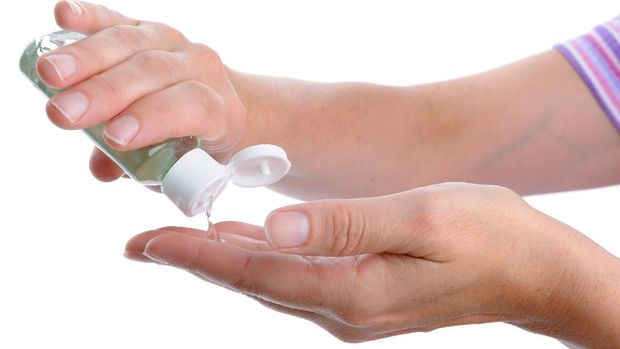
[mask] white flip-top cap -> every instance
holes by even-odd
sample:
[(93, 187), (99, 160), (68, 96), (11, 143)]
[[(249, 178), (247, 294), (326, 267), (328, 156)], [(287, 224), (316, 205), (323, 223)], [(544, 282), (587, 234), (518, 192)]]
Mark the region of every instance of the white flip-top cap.
[(167, 173), (162, 182), (162, 192), (186, 215), (190, 217), (209, 209), (213, 202), (221, 193), (231, 177), (234, 184), (245, 187), (255, 187), (268, 185), (276, 182), (287, 174), (291, 166), (284, 150), (274, 145), (262, 144), (248, 147), (240, 151), (233, 156), (227, 165), (221, 165), (216, 161), (205, 151), (199, 148), (189, 151), (178, 160)]
[(261, 144), (248, 147), (236, 153), (230, 160), (227, 166), (232, 174), (232, 182), (236, 185), (244, 187), (254, 187), (270, 185), (276, 182), (285, 176), (290, 169), (291, 165), (286, 153), (283, 149), (277, 146), (268, 144)]

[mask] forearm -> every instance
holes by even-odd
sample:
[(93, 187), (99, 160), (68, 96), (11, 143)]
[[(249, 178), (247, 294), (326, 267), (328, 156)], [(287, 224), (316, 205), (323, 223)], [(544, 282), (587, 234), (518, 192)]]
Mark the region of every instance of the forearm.
[(327, 84), (233, 73), (233, 82), (248, 111), (246, 132), (238, 147), (254, 143), (273, 143), (282, 146), (287, 152), (293, 164), (290, 174), (274, 188), (287, 194), (308, 199), (330, 197), (351, 197), (396, 191), (411, 185), (407, 174), (417, 169), (409, 159), (418, 157), (411, 138), (433, 140), (430, 130), (424, 130), (432, 124), (422, 122), (421, 118), (412, 118), (411, 115), (429, 116), (428, 111), (421, 111), (425, 103), (416, 100), (407, 88), (381, 86), (362, 83), (349, 83)]
[(609, 185), (620, 182), (620, 162), (615, 160), (620, 156), (620, 139), (617, 131), (576, 72), (558, 52), (550, 51), (486, 73), (453, 82), (446, 99), (452, 101), (456, 105), (444, 112), (464, 120), (459, 140), (463, 155), (468, 157), (469, 166), (463, 180), (503, 185), (523, 194), (560, 191)]
[(240, 145), (264, 142), (277, 143), (286, 149), (294, 164), (291, 174), (274, 189), (307, 199), (374, 195), (404, 190), (412, 187), (446, 181), (464, 181), (505, 185), (523, 194), (607, 185), (620, 180), (620, 162), (610, 160), (620, 155), (620, 142), (615, 130), (577, 75), (557, 52), (550, 52), (485, 73), (457, 80), (411, 87), (390, 87), (359, 83), (325, 84), (255, 76), (232, 71), (231, 78), (248, 111), (248, 130)]

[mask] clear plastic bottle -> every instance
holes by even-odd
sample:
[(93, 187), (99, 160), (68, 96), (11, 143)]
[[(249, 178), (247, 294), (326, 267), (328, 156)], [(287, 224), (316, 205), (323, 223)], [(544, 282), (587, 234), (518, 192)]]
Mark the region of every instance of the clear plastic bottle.
[[(248, 187), (269, 185), (281, 179), (288, 171), (291, 165), (282, 149), (273, 145), (256, 145), (247, 148), (234, 155), (228, 165), (222, 166), (201, 149), (202, 141), (196, 137), (187, 137), (172, 139), (162, 143), (127, 152), (114, 150), (104, 141), (102, 124), (84, 130), (99, 148), (117, 164), (133, 179), (146, 186), (160, 186), (163, 193), (167, 196), (189, 217), (205, 211), (210, 214), (211, 205), (231, 177), (235, 184)], [(50, 98), (63, 91), (48, 87), (39, 78), (36, 68), (36, 63), (40, 56), (47, 52), (83, 39), (84, 34), (62, 30), (45, 35), (29, 44), (20, 58), (20, 69), (34, 84), (39, 89)]]
[[(123, 152), (112, 149), (104, 140), (102, 135), (103, 125), (98, 125), (84, 130), (89, 137), (95, 142), (97, 146), (120, 166), (133, 179), (146, 186), (160, 186), (164, 176), (176, 161), (189, 150), (200, 147), (201, 143), (200, 139), (196, 137), (186, 137), (168, 141), (157, 145), (145, 147), (131, 152)], [(86, 36), (80, 33), (67, 31), (59, 31), (45, 35), (29, 44), (20, 60), (20, 67), (23, 73), (44, 93), (50, 98), (63, 91), (48, 87), (40, 79), (36, 70), (36, 64), (39, 57), (45, 53), (80, 40)]]

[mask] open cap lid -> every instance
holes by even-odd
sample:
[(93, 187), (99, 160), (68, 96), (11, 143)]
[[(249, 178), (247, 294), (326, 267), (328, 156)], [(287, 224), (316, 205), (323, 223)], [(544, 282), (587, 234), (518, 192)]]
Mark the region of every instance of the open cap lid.
[(287, 157), (286, 152), (281, 148), (277, 146), (268, 144), (260, 144), (248, 147), (236, 153), (230, 160), (227, 166), (232, 175), (232, 182), (236, 185), (244, 187), (254, 187), (270, 185), (276, 182), (285, 176), (291, 168), (291, 164)]
[(221, 165), (216, 161), (205, 151), (199, 148), (193, 149), (182, 156), (171, 168), (162, 181), (161, 190), (185, 215), (190, 217), (209, 209), (215, 200), (222, 192), (228, 181), (231, 177), (234, 184), (244, 187), (255, 187), (269, 185), (279, 180), (287, 174), (291, 166), (284, 150), (274, 145), (261, 144), (248, 147), (240, 151), (233, 156), (227, 165)]

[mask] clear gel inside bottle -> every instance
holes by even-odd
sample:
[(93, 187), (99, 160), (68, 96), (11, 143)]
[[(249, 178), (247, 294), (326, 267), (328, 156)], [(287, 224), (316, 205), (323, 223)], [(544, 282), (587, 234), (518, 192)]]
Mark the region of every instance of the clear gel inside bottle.
[[(155, 145), (128, 152), (123, 152), (112, 149), (105, 141), (103, 137), (103, 125), (98, 125), (84, 130), (100, 149), (119, 165), (130, 177), (142, 184), (148, 186), (160, 186), (162, 180), (170, 168), (187, 152), (202, 145), (201, 139), (194, 137), (185, 137), (171, 140)], [(67, 31), (59, 31), (45, 35), (29, 44), (20, 59), (20, 69), (34, 84), (40, 90), (50, 98), (63, 91), (54, 89), (45, 85), (39, 77), (36, 68), (38, 58), (45, 53), (80, 40), (86, 36), (80, 33)]]

